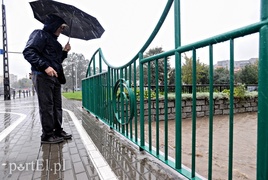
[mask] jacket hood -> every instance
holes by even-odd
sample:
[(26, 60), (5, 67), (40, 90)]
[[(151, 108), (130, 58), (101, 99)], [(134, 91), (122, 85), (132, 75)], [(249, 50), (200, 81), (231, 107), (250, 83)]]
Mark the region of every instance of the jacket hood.
[(66, 22), (60, 17), (56, 15), (52, 14), (50, 16), (49, 14), (45, 20), (44, 25), (44, 26), (43, 30), (52, 34), (54, 34), (59, 27), (63, 24), (66, 24)]

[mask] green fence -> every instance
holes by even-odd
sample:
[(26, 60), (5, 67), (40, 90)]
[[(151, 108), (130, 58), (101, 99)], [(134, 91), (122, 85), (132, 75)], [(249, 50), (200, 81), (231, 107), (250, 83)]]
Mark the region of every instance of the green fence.
[[(268, 99), (268, 93), (267, 89), (268, 85), (268, 44), (268, 0), (261, 0), (261, 21), (241, 28), (187, 45), (181, 46), (180, 23), (180, 0), (168, 0), (165, 8), (154, 30), (144, 45), (136, 55), (126, 65), (119, 67), (115, 67), (107, 62), (100, 48), (93, 55), (88, 67), (86, 78), (82, 80), (82, 99), (83, 108), (87, 110), (112, 128), (120, 133), (144, 150), (165, 163), (189, 179), (216, 179), (220, 178), (227, 179), (236, 179), (233, 173), (237, 173), (237, 167), (234, 167), (234, 116), (234, 46), (236, 39), (242, 37), (255, 33), (259, 33), (259, 66), (258, 107), (256, 141), (256, 153), (247, 155), (256, 157), (256, 161), (249, 171), (254, 175), (254, 179), (268, 179)], [(230, 109), (228, 121), (228, 137), (224, 141), (228, 143), (228, 148), (225, 153), (224, 165), (222, 164), (215, 165), (213, 162), (218, 158), (216, 153), (214, 153), (215, 143), (219, 141), (214, 135), (214, 127), (215, 121), (213, 99), (213, 48), (216, 44), (229, 41), (230, 73)], [(196, 108), (198, 103), (196, 89), (196, 51), (204, 47), (208, 47), (209, 61), (209, 72), (210, 76), (209, 87), (209, 109), (206, 145), (206, 160), (200, 164), (197, 159), (200, 155), (197, 149), (199, 145), (197, 132), (198, 128), (197, 125), (198, 121)], [(186, 52), (192, 52), (192, 98), (191, 139), (185, 139), (190, 143), (188, 152), (186, 152), (190, 158), (187, 166), (184, 165), (186, 160), (183, 141), (184, 135), (183, 131), (182, 106), (183, 101), (182, 96), (182, 83), (181, 79), (182, 73), (182, 54)], [(143, 54), (159, 31), (171, 7), (174, 7), (175, 31), (174, 39), (175, 45), (174, 49), (149, 57), (144, 58)], [(172, 97), (168, 92), (168, 68), (167, 61), (172, 58), (175, 62), (175, 93)], [(167, 107), (170, 98), (175, 98), (175, 117), (171, 117)], [(158, 83), (153, 84), (144, 82), (145, 76), (148, 78), (146, 82), (153, 82), (161, 77), (163, 80), (160, 88)], [(216, 173), (216, 169), (225, 170), (225, 177), (219, 177)], [(160, 74), (158, 70), (160, 66), (164, 68), (164, 74)], [(197, 167), (206, 167), (204, 172), (199, 172)], [(240, 173), (240, 178), (247, 177), (242, 173)], [(160, 113), (163, 114), (162, 121), (160, 121)], [(152, 111), (155, 111), (156, 116), (152, 116)], [(249, 138), (245, 135), (244, 139)], [(150, 70), (154, 67), (154, 71)]]

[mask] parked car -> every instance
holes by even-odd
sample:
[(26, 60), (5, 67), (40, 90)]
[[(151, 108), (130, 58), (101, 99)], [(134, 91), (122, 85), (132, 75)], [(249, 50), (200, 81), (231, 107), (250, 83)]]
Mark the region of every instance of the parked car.
[(251, 92), (254, 91), (258, 91), (258, 86), (248, 86), (247, 89), (247, 91)]

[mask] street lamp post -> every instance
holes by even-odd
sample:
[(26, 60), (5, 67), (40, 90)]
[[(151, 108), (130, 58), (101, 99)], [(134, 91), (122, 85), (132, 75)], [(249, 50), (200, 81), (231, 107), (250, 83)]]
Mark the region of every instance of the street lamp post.
[(74, 67), (74, 63), (72, 63), (72, 84), (73, 94), (74, 92), (74, 70), (73, 65)]
[(75, 88), (77, 91), (77, 83), (78, 85), (77, 80), (77, 65), (76, 67), (75, 71), (76, 69), (75, 74)]
[[(73, 62), (71, 63), (72, 67), (72, 84), (73, 94), (74, 92), (77, 88), (77, 66), (75, 66), (75, 74), (74, 73), (74, 64), (76, 63)], [(74, 80), (74, 75), (75, 75), (75, 79)]]
[(2, 0), (2, 21), (3, 39), (3, 48), (2, 52), (3, 56), (3, 74), (4, 92), (4, 100), (10, 100), (10, 87), (9, 72), (8, 59), (7, 38), (6, 21), (6, 13), (5, 8), (4, 1)]

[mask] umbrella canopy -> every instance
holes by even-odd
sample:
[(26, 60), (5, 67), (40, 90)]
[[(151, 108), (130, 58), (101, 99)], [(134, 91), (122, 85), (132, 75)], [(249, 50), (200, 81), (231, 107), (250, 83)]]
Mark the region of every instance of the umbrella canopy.
[(87, 40), (98, 38), (100, 38), (104, 31), (103, 27), (100, 24), (96, 18), (71, 5), (66, 4), (58, 2), (51, 0), (39, 0), (41, 1), (36, 1), (30, 2), (30, 5), (33, 11), (34, 17), (41, 22), (44, 23), (48, 15), (53, 14), (54, 14), (60, 17), (65, 20), (65, 21), (69, 27), (64, 29), (65, 30), (61, 33), (67, 36), (72, 38), (76, 38), (80, 39)]

